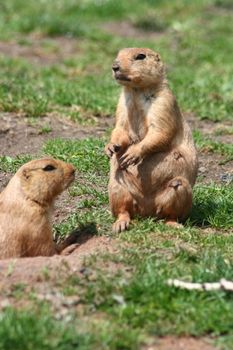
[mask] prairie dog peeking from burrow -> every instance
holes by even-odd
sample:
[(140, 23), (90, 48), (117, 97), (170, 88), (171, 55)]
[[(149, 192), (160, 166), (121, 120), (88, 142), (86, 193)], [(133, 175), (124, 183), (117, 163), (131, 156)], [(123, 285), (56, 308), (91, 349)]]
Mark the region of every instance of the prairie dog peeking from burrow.
[(59, 252), (64, 248), (66, 244), (56, 245), (53, 240), (51, 218), (52, 211), (55, 198), (71, 184), (75, 177), (75, 168), (70, 164), (51, 158), (42, 158), (44, 159), (33, 160), (23, 165), (11, 179), (6, 187), (0, 195), (0, 259), (16, 257), (50, 256)]

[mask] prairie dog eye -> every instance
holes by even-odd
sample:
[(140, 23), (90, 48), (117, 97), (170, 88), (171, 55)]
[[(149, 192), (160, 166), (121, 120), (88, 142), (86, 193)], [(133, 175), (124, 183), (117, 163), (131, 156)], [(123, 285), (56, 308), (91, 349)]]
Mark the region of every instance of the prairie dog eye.
[(146, 55), (141, 53), (139, 54), (135, 57), (135, 60), (144, 60), (146, 57)]
[(56, 169), (53, 165), (50, 164), (46, 166), (43, 168), (43, 171), (52, 171)]

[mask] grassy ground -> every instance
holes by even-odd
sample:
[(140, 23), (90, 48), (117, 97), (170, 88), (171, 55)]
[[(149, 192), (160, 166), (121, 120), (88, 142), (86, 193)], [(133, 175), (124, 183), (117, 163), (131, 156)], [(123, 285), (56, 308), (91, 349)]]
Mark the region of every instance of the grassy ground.
[[(0, 314), (0, 349), (8, 350), (27, 349), (99, 349), (124, 350), (147, 349), (145, 344), (154, 343), (162, 336), (206, 338), (221, 349), (233, 350), (233, 337), (232, 294), (223, 291), (213, 292), (187, 292), (167, 286), (167, 279), (174, 278), (200, 282), (217, 281), (222, 278), (233, 280), (233, 195), (232, 172), (233, 147), (231, 142), (233, 101), (232, 96), (232, 32), (233, 8), (230, 0), (165, 1), (140, 0), (125, 1), (59, 0), (35, 1), (10, 0), (0, 3), (0, 105), (1, 116), (6, 112), (35, 124), (45, 117), (57, 115), (65, 120), (71, 120), (83, 127), (98, 126), (102, 120), (108, 120), (114, 114), (119, 88), (112, 79), (110, 69), (112, 60), (119, 49), (128, 46), (144, 46), (159, 51), (166, 62), (170, 84), (184, 113), (195, 119), (194, 136), (204, 165), (209, 156), (215, 163), (211, 169), (200, 173), (194, 192), (194, 203), (191, 215), (182, 229), (172, 229), (149, 218), (145, 220), (136, 219), (130, 230), (115, 237), (120, 247), (117, 254), (110, 253), (89, 257), (85, 262), (82, 272), (68, 278), (56, 287), (64, 297), (80, 296), (79, 307), (69, 307), (65, 314), (55, 312), (53, 307), (47, 302), (38, 302), (32, 291), (26, 297), (32, 301), (31, 307), (4, 307)], [(71, 162), (78, 168), (78, 179), (69, 192), (70, 200), (75, 198), (77, 205), (65, 220), (55, 225), (55, 236), (63, 236), (78, 226), (93, 223), (97, 228), (97, 234), (112, 237), (111, 228), (112, 218), (108, 210), (107, 186), (109, 165), (103, 154), (103, 148), (110, 131), (107, 126), (103, 136), (98, 137), (94, 134), (82, 140), (49, 139), (38, 150), (37, 155), (46, 154)], [(15, 156), (1, 155), (0, 168), (2, 173), (13, 173), (19, 166), (32, 157), (31, 152), (21, 155), (20, 148)], [(12, 293), (15, 299), (25, 298), (25, 285), (17, 285)], [(116, 30), (126, 23), (131, 30), (131, 35)], [(45, 125), (41, 133), (50, 135), (50, 127)]]

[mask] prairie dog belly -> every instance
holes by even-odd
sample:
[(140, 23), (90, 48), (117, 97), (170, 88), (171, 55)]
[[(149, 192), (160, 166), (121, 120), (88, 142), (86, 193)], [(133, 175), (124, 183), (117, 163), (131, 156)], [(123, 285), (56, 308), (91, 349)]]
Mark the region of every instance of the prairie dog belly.
[(120, 169), (117, 159), (113, 160), (112, 164), (114, 164), (112, 170), (115, 175), (115, 179), (120, 183), (128, 188), (132, 195), (136, 195), (137, 192), (141, 193), (141, 197), (154, 196), (165, 187), (170, 180), (177, 176), (181, 176), (187, 179), (192, 183), (194, 180), (193, 175), (196, 165), (195, 159), (187, 159), (183, 152), (182, 146), (169, 152), (155, 153), (149, 156), (136, 166), (130, 166), (125, 170)]

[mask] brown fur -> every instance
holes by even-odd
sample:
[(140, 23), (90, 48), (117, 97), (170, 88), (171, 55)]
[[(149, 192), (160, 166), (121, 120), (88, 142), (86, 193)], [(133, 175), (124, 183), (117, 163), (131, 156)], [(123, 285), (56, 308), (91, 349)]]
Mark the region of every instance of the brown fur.
[(0, 195), (0, 258), (46, 256), (50, 256), (59, 252), (66, 247), (66, 244), (57, 245), (53, 242), (51, 216), (54, 199), (64, 190), (69, 186), (74, 179), (75, 170), (72, 165), (52, 158), (45, 158), (43, 159), (30, 161), (21, 167), (12, 178), (7, 186)]
[(192, 203), (192, 187), (195, 182), (198, 167), (197, 156), (190, 129), (181, 114), (175, 98), (168, 86), (165, 74), (165, 70), (159, 54), (149, 49), (141, 48), (127, 48), (120, 51), (113, 65), (113, 74), (116, 80), (124, 87), (118, 103), (116, 114), (116, 124), (111, 136), (110, 142), (105, 148), (106, 153), (111, 159), (111, 167), (109, 187), (110, 204), (113, 215), (118, 218), (113, 227), (115, 233), (127, 229), (131, 218), (136, 214), (144, 216), (153, 216), (166, 220), (170, 223), (184, 219), (190, 211)]

